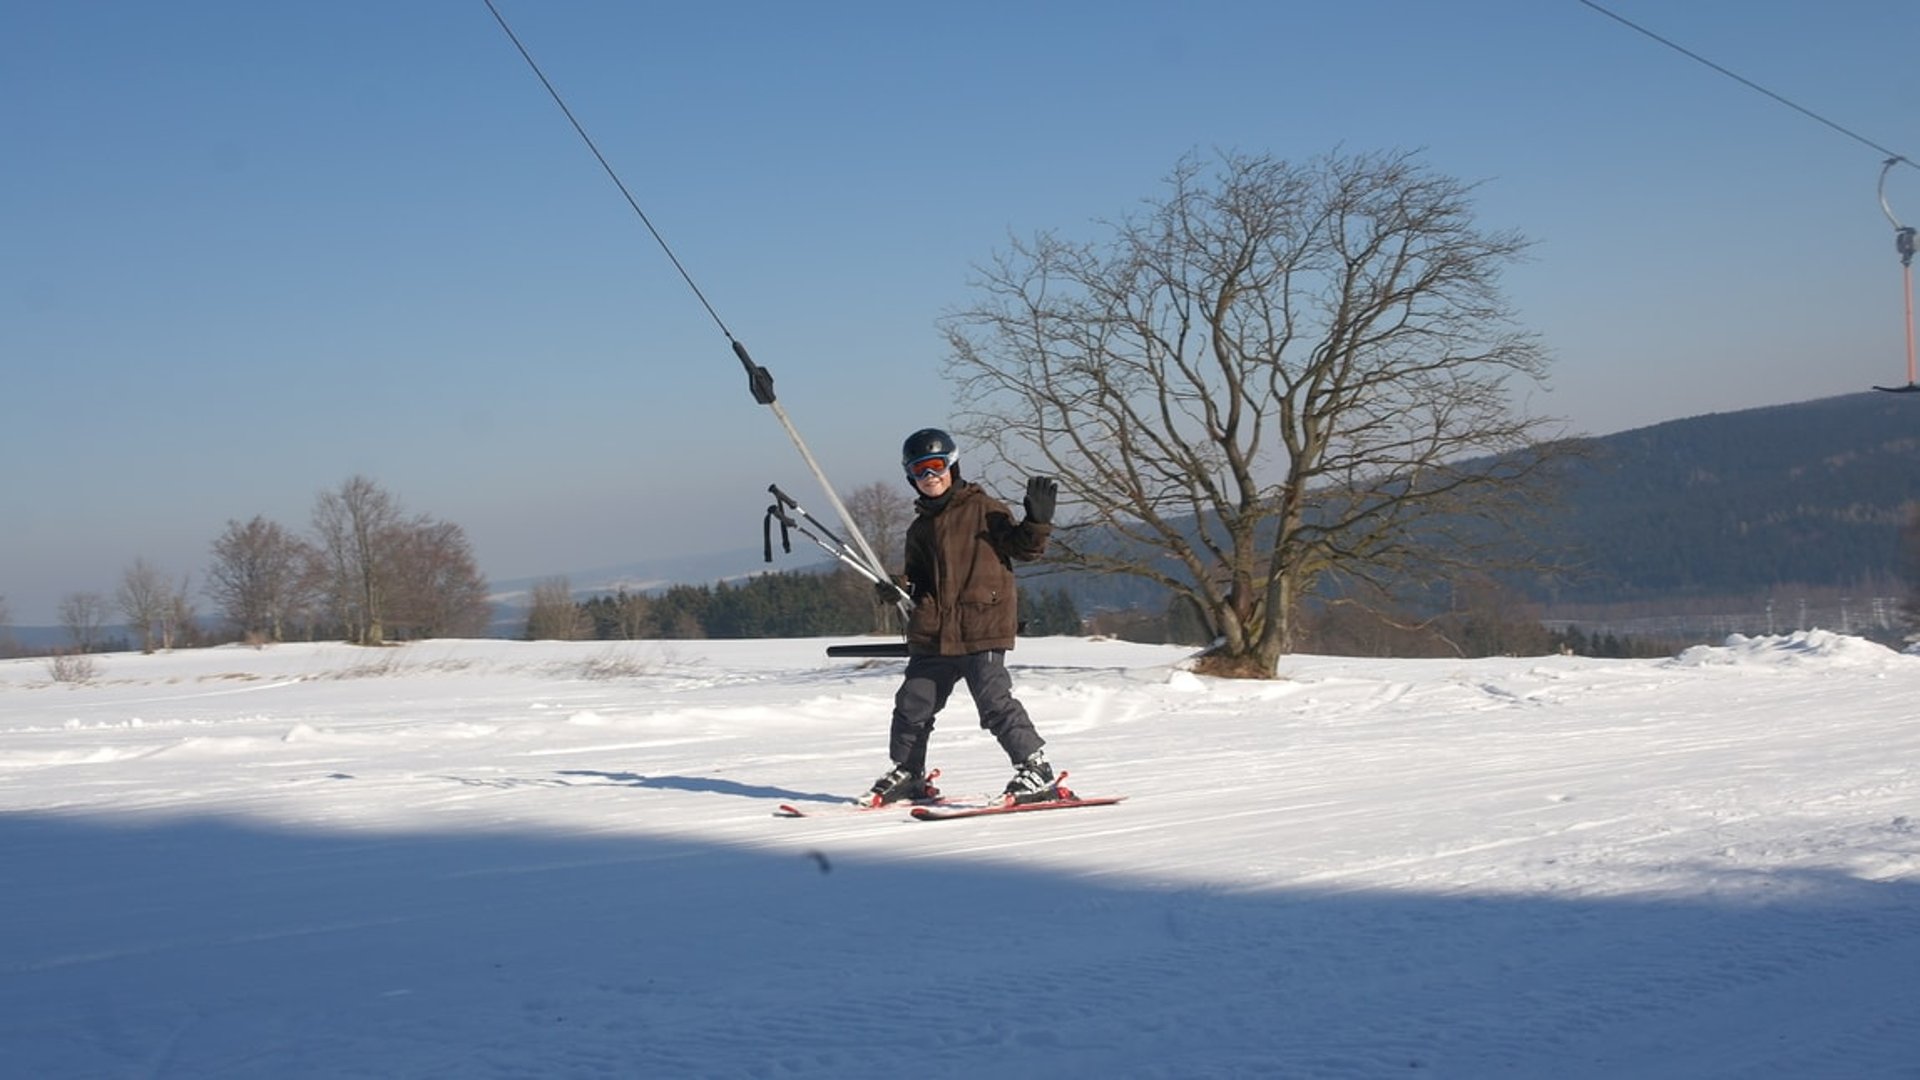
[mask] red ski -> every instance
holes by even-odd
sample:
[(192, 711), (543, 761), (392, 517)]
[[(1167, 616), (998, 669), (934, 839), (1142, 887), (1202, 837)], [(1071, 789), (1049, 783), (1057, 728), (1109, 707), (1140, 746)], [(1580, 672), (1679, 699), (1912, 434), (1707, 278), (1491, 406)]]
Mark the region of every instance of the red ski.
[(910, 809), (911, 816), (916, 820), (933, 821), (1016, 813), (1065, 809), (1116, 804), (1124, 800), (1126, 796), (1104, 797), (1082, 797), (1068, 793), (1065, 797), (1029, 803), (997, 803), (981, 806), (915, 806)]
[(886, 804), (872, 805), (861, 802), (842, 802), (824, 803), (810, 809), (787, 803), (778, 804), (772, 816), (786, 818), (817, 817), (844, 814), (862, 815), (885, 810), (896, 810), (904, 807), (931, 808), (944, 805), (949, 801), (943, 798), (913, 801), (901, 800)]

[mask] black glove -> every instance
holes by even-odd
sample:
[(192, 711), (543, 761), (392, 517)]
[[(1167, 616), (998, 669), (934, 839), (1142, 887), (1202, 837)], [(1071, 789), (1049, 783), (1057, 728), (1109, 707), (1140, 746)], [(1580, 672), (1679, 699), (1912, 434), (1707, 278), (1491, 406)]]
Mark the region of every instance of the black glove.
[(1027, 484), (1024, 506), (1027, 520), (1037, 524), (1051, 524), (1057, 498), (1058, 484), (1054, 478), (1045, 476), (1035, 476), (1030, 478)]
[(876, 602), (885, 605), (894, 605), (901, 599), (902, 589), (892, 581), (884, 580), (874, 583), (873, 589)]

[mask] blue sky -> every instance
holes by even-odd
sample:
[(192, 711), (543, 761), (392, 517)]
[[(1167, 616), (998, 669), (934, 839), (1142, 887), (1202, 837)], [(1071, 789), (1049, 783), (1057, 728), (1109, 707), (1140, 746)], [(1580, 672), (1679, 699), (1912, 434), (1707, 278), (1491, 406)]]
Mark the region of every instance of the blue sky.
[[(263, 515), (304, 531), (315, 493), (363, 472), (412, 510), (463, 524), (493, 579), (576, 572), (635, 560), (757, 544), (768, 482), (817, 505), (813, 482), (772, 415), (752, 403), (728, 346), (478, 0), (29, 4), (0, 2), (0, 371), (1, 590), (17, 623), (51, 622), (62, 593), (111, 590), (135, 557), (202, 580), (209, 546), (228, 520)], [(1509, 298), (1556, 355), (1552, 386), (1532, 406), (1595, 435), (1702, 413), (1850, 393), (1905, 378), (1900, 267), (1874, 192), (1883, 156), (1570, 0), (724, 5), (498, 0), (500, 7), (733, 331), (775, 375), (782, 402), (840, 489), (896, 478), (899, 438), (948, 417), (937, 317), (969, 301), (969, 272), (1014, 235), (1081, 233), (1151, 196), (1182, 153), (1227, 148), (1301, 159), (1332, 150), (1420, 149), (1432, 168), (1477, 183), (1480, 222), (1533, 237), (1533, 258), (1507, 274)], [(1920, 157), (1920, 5), (1895, 1), (1613, 3), (1608, 7), (1897, 152)], [(1920, 170), (1896, 169), (1888, 191), (1920, 220)]]

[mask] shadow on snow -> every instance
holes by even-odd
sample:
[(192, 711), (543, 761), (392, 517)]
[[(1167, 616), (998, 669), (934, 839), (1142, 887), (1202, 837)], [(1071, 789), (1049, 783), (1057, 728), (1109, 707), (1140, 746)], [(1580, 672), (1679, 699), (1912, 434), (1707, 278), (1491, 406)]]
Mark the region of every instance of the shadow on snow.
[(817, 792), (803, 792), (792, 789), (765, 785), (749, 785), (719, 778), (671, 775), (648, 775), (626, 771), (578, 770), (559, 770), (559, 776), (595, 779), (614, 785), (708, 793), (766, 801), (829, 803), (848, 803), (849, 795)]
[[(1915, 886), (1813, 871), (1728, 883), (1745, 901), (1272, 890), (1258, 893), (1147, 885), (923, 858), (756, 850), (628, 835), (319, 833), (207, 818), (138, 822), (10, 812), (0, 816), (0, 1032), (12, 1076), (470, 1077), (984, 1075), (1037, 1070), (1063, 1077), (1914, 1076), (1920, 1053), (1920, 899)], [(608, 781), (708, 791), (725, 782), (608, 772)], [(756, 787), (756, 797), (807, 797)]]

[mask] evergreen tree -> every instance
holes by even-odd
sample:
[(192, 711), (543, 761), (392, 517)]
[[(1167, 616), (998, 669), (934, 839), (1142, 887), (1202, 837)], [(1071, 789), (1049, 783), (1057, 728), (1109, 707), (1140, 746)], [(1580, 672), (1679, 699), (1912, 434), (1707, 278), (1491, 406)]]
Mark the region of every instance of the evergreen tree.
[(1903, 609), (1906, 627), (1911, 635), (1920, 635), (1920, 500), (1907, 504), (1907, 518), (1902, 534), (1902, 567), (1905, 573), (1907, 593)]
[(1026, 637), (1083, 634), (1082, 622), (1078, 608), (1068, 590), (1062, 587), (1056, 589), (1023, 591), (1023, 609)]
[(709, 636), (706, 630), (706, 618), (713, 599), (713, 590), (706, 586), (677, 585), (670, 588), (655, 601), (654, 636), (670, 639), (697, 639)]

